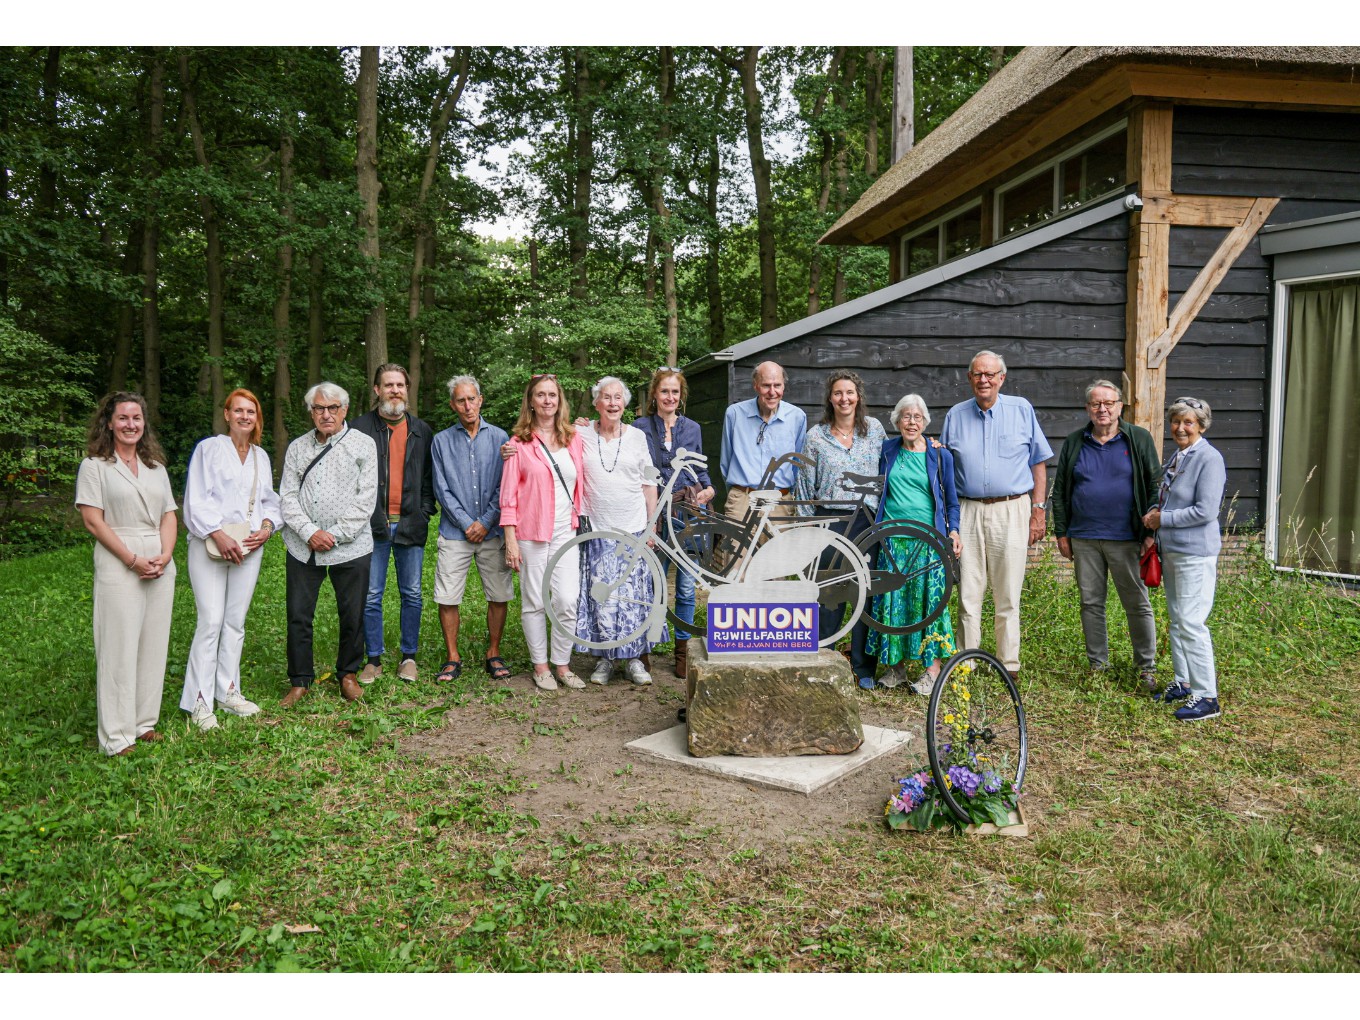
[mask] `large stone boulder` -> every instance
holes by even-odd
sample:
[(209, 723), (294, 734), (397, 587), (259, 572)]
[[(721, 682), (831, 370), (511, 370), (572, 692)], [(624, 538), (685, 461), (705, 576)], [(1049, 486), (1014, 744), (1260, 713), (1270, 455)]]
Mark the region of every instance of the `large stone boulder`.
[(851, 754), (863, 744), (863, 731), (856, 702), (852, 672), (843, 655), (827, 649), (815, 654), (709, 659), (703, 639), (690, 639), (687, 681), (687, 744), (693, 756), (736, 755), (750, 757)]

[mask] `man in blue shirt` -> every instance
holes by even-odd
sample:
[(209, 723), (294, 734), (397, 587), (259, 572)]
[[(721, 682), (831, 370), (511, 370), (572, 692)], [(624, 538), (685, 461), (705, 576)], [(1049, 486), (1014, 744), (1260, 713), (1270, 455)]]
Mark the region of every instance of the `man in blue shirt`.
[(980, 646), (980, 618), (985, 591), (990, 585), (995, 608), (994, 631), (998, 659), (1015, 675), (1020, 669), (1019, 607), (1028, 548), (1045, 534), (1046, 461), (1053, 455), (1031, 404), (1025, 399), (1000, 394), (1007, 371), (1003, 360), (992, 351), (981, 351), (970, 362), (968, 376), (975, 397), (955, 405), (946, 413), (940, 440), (954, 455), (956, 484), (961, 504), (960, 598), (964, 648)]
[(512, 673), (499, 652), (513, 591), (512, 573), (506, 565), (499, 499), (502, 470), (501, 445), (509, 440), (506, 432), (481, 418), (483, 399), (477, 379), (464, 375), (452, 378), (447, 385), (457, 422), (434, 437), (432, 449), (435, 495), (441, 507), (434, 597), (446, 643), (446, 658), (436, 679), (443, 681), (457, 679), (463, 667), (458, 645), (461, 603), (470, 566), (475, 557), (487, 605), (488, 650), (483, 665), (492, 680), (506, 680)]
[(1081, 617), (1088, 659), (1093, 671), (1108, 669), (1108, 646), (1105, 610), (1111, 578), (1126, 614), (1135, 661), (1147, 689), (1156, 691), (1156, 639), (1154, 615), (1139, 570), (1140, 553), (1154, 542), (1152, 535), (1142, 524), (1142, 516), (1157, 504), (1160, 469), (1153, 439), (1147, 430), (1121, 420), (1122, 396), (1115, 383), (1100, 378), (1086, 388), (1086, 407), (1091, 422), (1067, 436), (1058, 458), (1051, 498), (1054, 530), (1060, 554), (1073, 562), (1082, 604)]
[[(761, 480), (771, 460), (792, 452), (802, 452), (807, 431), (806, 414), (798, 407), (782, 400), (787, 378), (783, 368), (772, 360), (756, 365), (752, 378), (756, 397), (729, 406), (725, 415), (721, 446), (720, 469), (728, 488), (724, 510), (725, 515), (740, 520), (746, 516), (750, 493)], [(775, 476), (771, 484), (786, 494), (792, 489), (796, 473), (793, 464), (785, 464)]]

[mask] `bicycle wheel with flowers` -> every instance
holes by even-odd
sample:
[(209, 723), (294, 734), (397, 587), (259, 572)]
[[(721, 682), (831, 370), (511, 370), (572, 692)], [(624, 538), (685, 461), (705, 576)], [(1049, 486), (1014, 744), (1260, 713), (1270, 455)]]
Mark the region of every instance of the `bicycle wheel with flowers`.
[(926, 720), (926, 740), (932, 776), (943, 801), (962, 824), (992, 822), (1004, 826), (1021, 790), (1027, 763), (1027, 732), (1024, 712), (1014, 680), (999, 660), (980, 649), (967, 649), (955, 655), (945, 664), (930, 696)]

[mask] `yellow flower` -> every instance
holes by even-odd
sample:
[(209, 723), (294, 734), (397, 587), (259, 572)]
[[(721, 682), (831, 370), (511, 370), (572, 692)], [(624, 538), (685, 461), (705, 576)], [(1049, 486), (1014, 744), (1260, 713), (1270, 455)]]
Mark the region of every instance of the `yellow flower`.
[(955, 720), (954, 714), (950, 713), (945, 715), (944, 722), (947, 724), (953, 724)]

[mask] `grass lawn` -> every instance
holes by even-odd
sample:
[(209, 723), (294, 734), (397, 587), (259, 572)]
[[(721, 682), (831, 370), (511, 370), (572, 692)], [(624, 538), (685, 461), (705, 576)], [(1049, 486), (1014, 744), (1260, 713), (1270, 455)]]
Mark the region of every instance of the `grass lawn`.
[[(21, 971), (598, 970), (1356, 971), (1360, 962), (1360, 599), (1255, 566), (1222, 578), (1213, 618), (1224, 717), (1187, 726), (1136, 693), (1121, 610), (1111, 601), (1112, 677), (1086, 674), (1075, 585), (1048, 566), (1031, 572), (1024, 599), (1024, 698), (1031, 726), (1028, 840), (889, 833), (876, 815), (891, 789), (843, 824), (799, 829), (800, 816), (836, 804), (838, 787), (810, 800), (731, 784), (711, 789), (780, 809), (792, 834), (745, 829), (738, 800), (722, 821), (652, 799), (626, 811), (572, 816), (572, 800), (542, 796), (544, 776), (524, 763), (551, 759), (562, 791), (592, 763), (622, 788), (645, 772), (655, 788), (693, 782), (678, 770), (616, 751), (616, 762), (579, 761), (561, 728), (614, 708), (673, 715), (677, 685), (660, 665), (655, 688), (537, 694), (523, 677), (493, 688), (478, 667), (484, 642), (479, 589), (464, 603), (465, 675), (451, 687), (381, 681), (351, 707), (328, 681), (291, 714), (276, 710), (285, 691), (283, 547), (272, 542), (247, 626), (243, 688), (265, 711), (200, 735), (176, 707), (195, 616), (182, 544), (160, 744), (111, 760), (96, 749), (89, 545), (0, 564), (4, 669), (0, 687), (0, 969)], [(428, 676), (444, 656), (432, 602), (433, 545), (429, 549), (421, 663)], [(904, 688), (862, 696), (867, 714), (923, 713)], [(318, 614), (317, 659), (334, 653), (334, 609), (326, 588)], [(474, 716), (497, 721), (491, 737), (462, 746), (457, 724)], [(506, 656), (522, 675), (528, 664), (513, 605)], [(570, 724), (545, 724), (543, 704), (571, 696)], [(925, 758), (917, 741), (888, 771), (904, 775)], [(392, 584), (386, 616), (391, 646), (398, 613)], [(1156, 593), (1160, 643), (1165, 651), (1165, 603)]]

